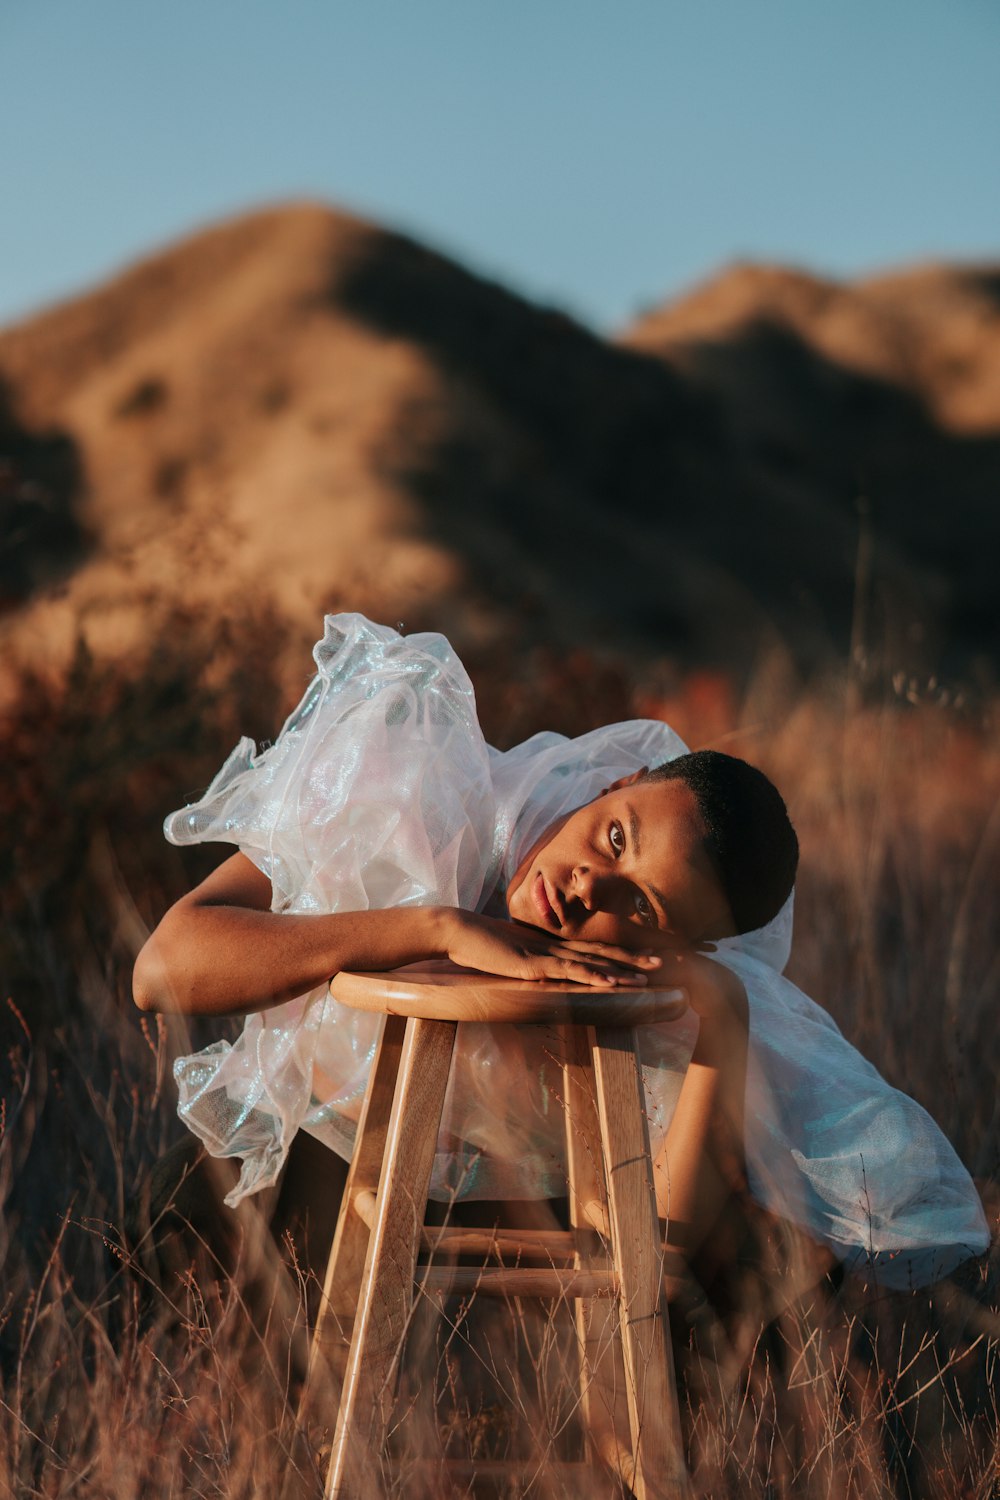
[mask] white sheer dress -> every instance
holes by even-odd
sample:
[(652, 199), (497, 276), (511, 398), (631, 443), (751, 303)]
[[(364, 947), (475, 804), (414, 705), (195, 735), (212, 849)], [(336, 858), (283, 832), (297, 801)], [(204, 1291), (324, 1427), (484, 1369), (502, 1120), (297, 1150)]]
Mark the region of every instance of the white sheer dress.
[[(685, 753), (683, 741), (660, 721), (629, 721), (571, 739), (545, 732), (503, 754), (486, 745), (479, 727), (472, 684), (448, 642), (438, 634), (403, 636), (354, 614), (327, 617), (324, 639), (314, 649), (317, 674), (273, 745), (259, 753), (250, 739), (241, 741), (199, 801), (167, 817), (165, 833), (174, 844), (220, 841), (237, 846), (270, 878), (274, 911), (303, 913), (433, 904), (502, 911), (502, 891), (526, 850), (553, 820), (590, 800), (616, 777)], [(949, 1143), (924, 1109), (895, 1089), (846, 1041), (829, 1015), (782, 976), (791, 943), (792, 899), (766, 929), (719, 945), (717, 958), (737, 972), (746, 987), (751, 1021), (744, 1135), (750, 1190), (765, 1207), (801, 1225), (854, 1268), (893, 1286), (921, 1285), (985, 1249), (989, 1236), (975, 1187)], [(236, 1043), (218, 1042), (175, 1063), (182, 1118), (213, 1154), (243, 1159), (231, 1203), (275, 1181), (296, 1130), (304, 1128), (348, 1160), (378, 1032), (378, 1018), (338, 1005), (323, 987), (248, 1018)], [(435, 1197), (526, 1198), (557, 1196), (566, 1190), (559, 1074), (545, 1028), (461, 1026), (432, 1182)], [(641, 1030), (650, 1134), (654, 1153), (665, 1135), (696, 1037), (698, 1021), (691, 1013), (676, 1023)]]

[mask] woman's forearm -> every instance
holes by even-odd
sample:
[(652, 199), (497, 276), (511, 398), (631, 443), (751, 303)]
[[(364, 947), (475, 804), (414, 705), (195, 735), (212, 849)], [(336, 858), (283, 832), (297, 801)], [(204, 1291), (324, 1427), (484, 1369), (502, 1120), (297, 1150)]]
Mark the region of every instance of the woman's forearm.
[(329, 915), (294, 915), (225, 904), (180, 903), (169, 911), (143, 948), (136, 963), (133, 988), (136, 1004), (143, 1010), (212, 1015), (258, 1011), (280, 1003), (324, 983), (342, 969), (387, 969), (423, 958), (446, 955), (449, 909), (430, 907), (340, 913)]
[(668, 1221), (668, 1239), (691, 1255), (702, 1243), (732, 1192), (742, 1183), (745, 1170), (743, 1136), (748, 1038), (748, 1006), (745, 989), (734, 974), (720, 965), (702, 959), (699, 966), (703, 983), (691, 988), (692, 1001), (701, 1018), (699, 1034), (665, 1140), (653, 1167), (659, 1214)]
[(643, 984), (663, 961), (658, 957), (605, 944), (563, 942), (558, 934), (449, 906), (406, 907), (325, 914), (273, 913), (271, 882), (242, 852), (231, 857), (167, 912), (140, 952), (135, 967), (132, 993), (143, 1010), (212, 1015), (260, 1011), (317, 988), (343, 969), (378, 971), (429, 958), (449, 958), (461, 966), (521, 980), (553, 980), (592, 985)]

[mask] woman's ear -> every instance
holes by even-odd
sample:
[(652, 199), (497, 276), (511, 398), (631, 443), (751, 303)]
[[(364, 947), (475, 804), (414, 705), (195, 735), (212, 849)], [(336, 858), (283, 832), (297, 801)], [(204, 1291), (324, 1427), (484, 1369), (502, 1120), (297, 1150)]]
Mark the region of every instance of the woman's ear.
[(619, 778), (606, 788), (602, 789), (601, 796), (611, 791), (615, 791), (636, 783), (644, 777), (648, 772), (649, 767), (645, 766), (628, 775)]

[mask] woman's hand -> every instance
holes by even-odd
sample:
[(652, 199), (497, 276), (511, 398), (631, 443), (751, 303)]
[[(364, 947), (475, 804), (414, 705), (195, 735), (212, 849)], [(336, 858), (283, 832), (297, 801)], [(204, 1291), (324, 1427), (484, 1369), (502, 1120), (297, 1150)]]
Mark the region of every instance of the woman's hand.
[(566, 946), (583, 949), (589, 954), (625, 961), (644, 955), (642, 969), (648, 984), (657, 988), (683, 990), (692, 1009), (715, 1031), (727, 1030), (732, 1023), (746, 1029), (747, 1004), (744, 986), (735, 973), (713, 957), (716, 951), (715, 944), (708, 941), (691, 942), (672, 932), (640, 929), (633, 924), (622, 924), (620, 947), (607, 942), (578, 940)]
[(660, 960), (650, 952), (638, 951), (605, 943), (562, 940), (535, 927), (453, 908), (447, 910), (447, 955), (454, 963), (495, 975), (524, 980), (549, 980), (595, 986), (645, 985), (649, 977), (656, 978)]
[(715, 1026), (728, 1026), (732, 1021), (745, 1029), (747, 1013), (746, 991), (741, 981), (734, 972), (711, 956), (715, 951), (714, 945), (708, 943), (686, 946), (662, 934), (653, 938), (655, 949), (654, 964), (649, 970), (649, 983), (664, 988), (678, 988), (684, 991), (691, 1007), (701, 1019)]
[(516, 979), (557, 981), (608, 988), (634, 985), (683, 990), (692, 1008), (703, 1020), (726, 1026), (732, 1019), (745, 1025), (746, 999), (743, 985), (733, 972), (711, 958), (715, 946), (707, 943), (689, 945), (671, 934), (644, 933), (642, 948), (581, 939), (565, 940), (530, 925), (493, 918), (457, 908), (437, 908), (437, 916), (445, 922), (444, 943), (447, 958), (461, 966)]

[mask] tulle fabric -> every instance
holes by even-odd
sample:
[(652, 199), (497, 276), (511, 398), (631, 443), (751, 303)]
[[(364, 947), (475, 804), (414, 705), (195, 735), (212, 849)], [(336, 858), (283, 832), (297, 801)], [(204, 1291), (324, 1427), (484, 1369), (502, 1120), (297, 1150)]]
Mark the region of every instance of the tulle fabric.
[[(165, 835), (177, 844), (216, 840), (235, 844), (271, 879), (276, 911), (319, 912), (436, 904), (502, 910), (502, 892), (525, 852), (550, 823), (597, 796), (613, 779), (686, 752), (680, 737), (657, 721), (629, 721), (572, 739), (545, 732), (502, 754), (484, 744), (470, 681), (446, 639), (433, 633), (403, 637), (356, 614), (327, 617), (324, 637), (314, 650), (317, 674), (273, 745), (260, 752), (243, 739), (199, 801), (166, 818)], [(748, 991), (750, 1028), (745, 1131), (749, 1188), (762, 1205), (801, 1225), (854, 1268), (893, 1286), (923, 1285), (986, 1247), (989, 1235), (975, 1189), (952, 1148), (924, 1110), (887, 1084), (842, 1036), (831, 1018), (781, 975), (791, 944), (792, 898), (766, 929), (720, 944), (717, 957), (739, 975)], [(378, 1034), (378, 1019), (333, 1002), (324, 987), (248, 1018), (235, 1044), (220, 1042), (175, 1064), (182, 1117), (213, 1154), (243, 1159), (231, 1204), (275, 1181), (296, 1130), (303, 1127), (348, 1160)], [(565, 1192), (564, 1126), (557, 1035), (545, 1028), (461, 1026), (430, 1189), (435, 1197), (533, 1198)], [(639, 1030), (652, 1149), (662, 1145), (697, 1035), (697, 1020), (690, 1012), (678, 1022)]]

